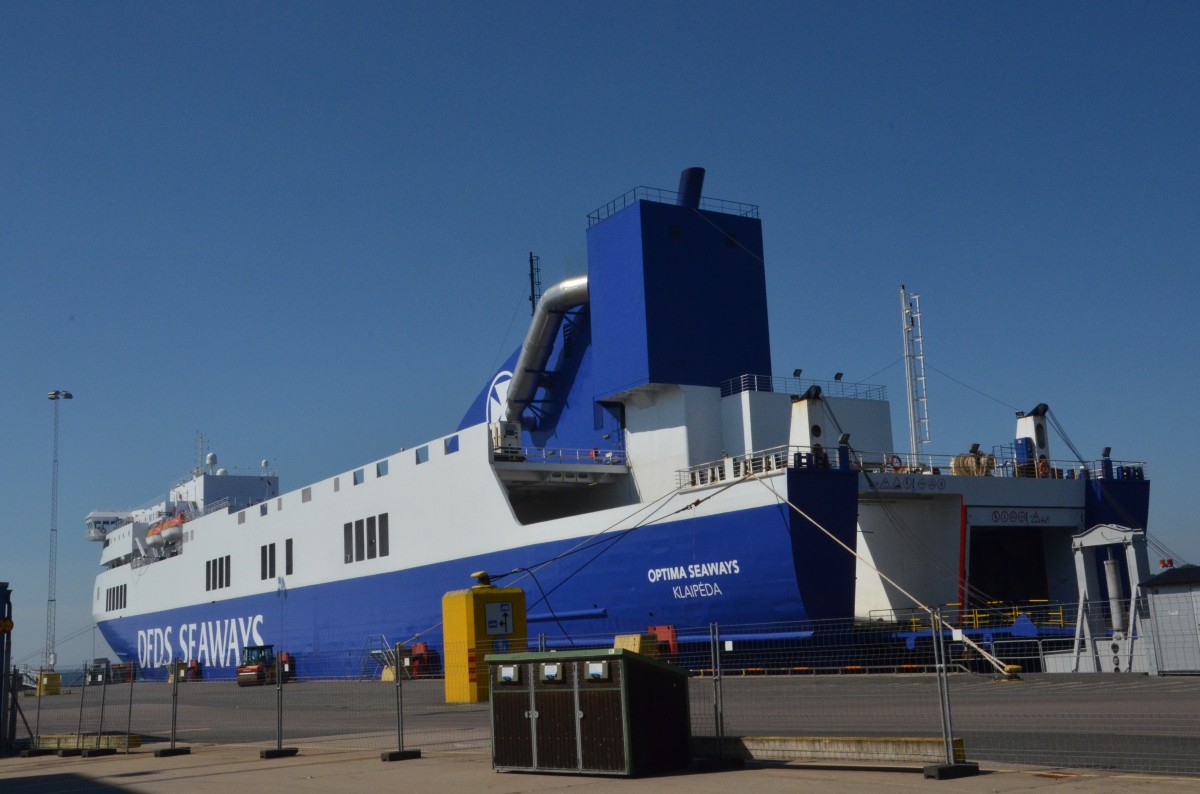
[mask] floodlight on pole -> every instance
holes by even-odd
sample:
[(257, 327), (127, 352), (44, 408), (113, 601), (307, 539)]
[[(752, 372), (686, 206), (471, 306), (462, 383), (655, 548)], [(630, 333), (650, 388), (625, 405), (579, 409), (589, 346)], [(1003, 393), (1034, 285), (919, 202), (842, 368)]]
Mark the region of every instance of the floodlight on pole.
[(56, 606), (56, 567), (57, 547), (58, 475), (59, 407), (59, 401), (73, 399), (73, 393), (63, 390), (51, 390), (48, 394), (48, 399), (54, 402), (52, 486), (52, 498), (50, 528), (49, 577), (46, 619), (46, 633), (44, 669), (53, 670), (56, 663), (55, 640)]

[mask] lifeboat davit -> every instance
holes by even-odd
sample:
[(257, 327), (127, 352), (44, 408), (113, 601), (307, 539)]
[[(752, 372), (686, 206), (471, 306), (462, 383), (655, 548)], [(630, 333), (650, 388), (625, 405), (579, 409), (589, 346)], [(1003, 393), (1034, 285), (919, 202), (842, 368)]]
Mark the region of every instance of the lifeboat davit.
[(156, 547), (179, 542), (182, 536), (182, 526), (186, 520), (185, 516), (181, 513), (161, 521), (151, 527), (147, 534), (147, 546)]

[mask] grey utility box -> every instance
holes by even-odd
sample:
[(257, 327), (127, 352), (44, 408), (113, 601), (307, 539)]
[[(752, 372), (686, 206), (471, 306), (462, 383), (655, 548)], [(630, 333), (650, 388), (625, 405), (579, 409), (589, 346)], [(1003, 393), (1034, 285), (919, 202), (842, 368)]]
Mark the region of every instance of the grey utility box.
[(1189, 674), (1200, 673), (1200, 576), (1200, 566), (1184, 566), (1167, 570), (1142, 582), (1140, 586), (1149, 607), (1149, 631), (1143, 623), (1143, 635), (1148, 634), (1153, 644), (1154, 663), (1150, 664), (1151, 672), (1162, 674), (1184, 673)]
[(635, 776), (682, 770), (691, 764), (688, 671), (621, 648), (486, 656), (489, 674), (493, 764), (496, 770)]

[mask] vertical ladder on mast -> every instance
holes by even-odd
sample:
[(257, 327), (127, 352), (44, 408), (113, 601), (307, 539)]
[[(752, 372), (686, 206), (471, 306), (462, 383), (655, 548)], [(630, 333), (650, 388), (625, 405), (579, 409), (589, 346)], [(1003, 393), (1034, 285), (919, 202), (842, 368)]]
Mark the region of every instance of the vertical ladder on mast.
[(910, 466), (919, 466), (919, 447), (930, 443), (930, 436), (920, 307), (918, 294), (909, 294), (903, 284), (901, 290), (905, 366), (908, 399), (910, 454)]
[(536, 256), (531, 252), (529, 253), (530, 283), (531, 316), (535, 313), (537, 305), (540, 301), (542, 294), (542, 288), (540, 272), (540, 257)]

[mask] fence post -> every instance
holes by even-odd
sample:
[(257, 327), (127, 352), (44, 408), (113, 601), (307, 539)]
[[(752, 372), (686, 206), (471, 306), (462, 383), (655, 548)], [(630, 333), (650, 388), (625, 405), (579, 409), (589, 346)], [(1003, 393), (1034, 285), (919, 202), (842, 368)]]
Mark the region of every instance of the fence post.
[[(99, 716), (97, 733), (95, 745), (98, 750), (102, 741), (106, 702), (106, 697), (108, 678), (107, 661), (102, 671), (100, 715)], [(93, 659), (93, 668), (95, 664)]]
[[(172, 659), (169, 676), (170, 674), (172, 683), (172, 693), (170, 743), (169, 748), (161, 748), (154, 751), (155, 757), (166, 757), (185, 754), (190, 754), (190, 747), (180, 748), (176, 746), (178, 697), (179, 669)], [(130, 721), (132, 708), (134, 674), (131, 668), (130, 679)]]
[[(106, 660), (104, 666), (100, 668), (101, 683), (101, 701), (97, 732), (94, 747), (84, 750), (82, 754), (85, 757), (90, 757), (115, 754), (117, 749), (111, 747), (107, 748), (101, 748), (105, 713), (108, 676), (108, 664)], [(85, 666), (85, 686), (90, 685), (89, 676), (95, 674), (96, 670), (95, 660), (92, 660), (91, 667)]]
[(944, 643), (942, 618), (940, 609), (929, 609), (930, 615), (934, 656), (939, 698), (939, 707), (943, 738), (945, 763), (941, 764), (926, 765), (923, 770), (925, 778), (945, 779), (969, 776), (978, 774), (978, 764), (958, 761), (955, 753), (948, 680), (948, 666)]
[(277, 739), (275, 748), (260, 751), (260, 757), (265, 759), (292, 756), (298, 754), (298, 748), (292, 747), (287, 748), (283, 747), (283, 700), (282, 691), (283, 681), (280, 655), (276, 654), (274, 658), (277, 701)]
[(945, 764), (952, 764), (956, 761), (953, 747), (953, 734), (951, 720), (945, 654), (940, 608), (930, 611), (935, 670), (938, 689), (940, 722), (944, 748)]
[(39, 669), (36, 680), (35, 693), (37, 697), (37, 705), (34, 729), (31, 738), (31, 747), (21, 752), (21, 757), (34, 757), (50, 754), (50, 750), (42, 748), (40, 742), (40, 718), (44, 688), (43, 683), (43, 671)]
[[(80, 700), (77, 725), (75, 748), (75, 752), (72, 754), (79, 755), (82, 751), (82, 719), (84, 708), (84, 703), (86, 696), (86, 690), (87, 684), (86, 675), (87, 665), (85, 661), (83, 668), (84, 672), (80, 687)], [(63, 755), (60, 749), (60, 755)]]
[(395, 695), (398, 749), (394, 751), (386, 751), (381, 754), (381, 760), (386, 762), (412, 759), (421, 757), (421, 750), (405, 750), (404, 743), (402, 682), (401, 645), (397, 643), (393, 656), (395, 687)]
[[(131, 738), (132, 734), (131, 729), (132, 719), (133, 691), (133, 666), (131, 663), (128, 668), (128, 675), (129, 693), (127, 715), (126, 748), (126, 754), (128, 755), (131, 749)], [(124, 670), (127, 668), (120, 668)]]
[(714, 726), (717, 742), (717, 753), (719, 760), (724, 758), (723, 692), (723, 681), (721, 671), (721, 655), (719, 623), (711, 623), (710, 628), (710, 659), (713, 671), (713, 696)]

